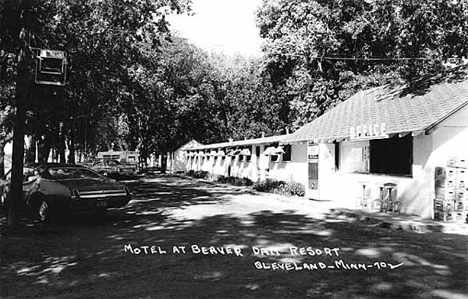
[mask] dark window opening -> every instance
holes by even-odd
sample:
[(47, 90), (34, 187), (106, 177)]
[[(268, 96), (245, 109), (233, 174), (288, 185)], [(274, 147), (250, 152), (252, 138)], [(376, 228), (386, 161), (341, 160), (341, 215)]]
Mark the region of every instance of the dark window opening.
[(274, 162), (278, 162), (279, 160), (279, 155), (271, 155), (271, 161)]
[(283, 155), (283, 159), (281, 160), (286, 161), (291, 161), (291, 145), (285, 145), (283, 148), (284, 153)]
[(400, 138), (397, 136), (388, 139), (370, 140), (370, 173), (380, 173), (402, 175), (412, 175), (412, 149), (413, 139), (411, 135)]
[(340, 154), (340, 143), (336, 142), (334, 143), (335, 151), (335, 157), (334, 155), (335, 161), (335, 170), (339, 170), (339, 162), (340, 158), (339, 160)]

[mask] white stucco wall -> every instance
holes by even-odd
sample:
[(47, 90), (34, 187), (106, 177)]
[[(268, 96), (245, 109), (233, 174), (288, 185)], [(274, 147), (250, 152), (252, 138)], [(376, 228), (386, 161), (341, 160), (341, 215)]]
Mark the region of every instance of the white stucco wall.
[(281, 156), (279, 161), (273, 162), (270, 157), (269, 164), (269, 177), (272, 178), (289, 182), (294, 181), (302, 184), (307, 187), (308, 174), (307, 165), (307, 143), (301, 144), (291, 144), (291, 161), (282, 161)]
[(184, 172), (188, 170), (189, 170), (189, 166), (188, 159), (186, 152), (187, 149), (197, 146), (201, 145), (200, 143), (194, 140), (191, 140), (173, 152), (169, 152), (167, 155), (167, 168), (171, 173)]
[(400, 198), (402, 202), (402, 211), (406, 213), (420, 215), (424, 217), (432, 217), (433, 211), (433, 200), (435, 196), (434, 175), (435, 167), (445, 167), (449, 158), (454, 157), (468, 159), (468, 105), (436, 127), (434, 131), (429, 135), (420, 135), (414, 138), (413, 173), (414, 180), (401, 189)]
[[(307, 166), (306, 162), (307, 148), (307, 144), (295, 144), (291, 146), (291, 161), (282, 161), (282, 159), (276, 162), (271, 161), (271, 157), (262, 154), (268, 145), (263, 144), (250, 146), (251, 155), (250, 162), (244, 158), (241, 162), (240, 156), (226, 156), (222, 158), (207, 157), (198, 159), (192, 158), (186, 161), (185, 166), (185, 170), (203, 170), (216, 175), (233, 176), (242, 178), (245, 177), (253, 181), (262, 180), (269, 178), (279, 180), (301, 182), (305, 187), (307, 184)], [(260, 155), (256, 156), (256, 149), (257, 145), (260, 149)]]
[[(362, 196), (362, 182), (371, 187), (372, 195), (377, 198), (379, 191), (377, 186), (386, 183), (397, 183), (397, 198), (401, 203), (400, 209), (402, 213), (413, 214), (428, 218), (433, 217), (434, 181), (434, 170), (436, 166), (445, 166), (449, 157), (463, 157), (468, 160), (468, 105), (439, 124), (429, 135), (421, 134), (413, 137), (413, 155), (412, 176), (408, 177), (389, 175), (365, 173), (369, 166), (366, 162), (364, 148), (369, 145), (369, 141), (345, 142), (340, 143), (339, 158), (339, 169), (335, 169), (335, 144), (319, 144), (319, 191), (306, 193), (309, 198), (333, 201), (337, 206), (348, 207), (356, 207), (358, 197)], [(262, 154), (268, 144), (256, 145), (251, 147), (252, 156), (250, 161), (239, 161), (238, 157), (226, 157), (222, 160), (219, 156), (215, 162), (212, 157), (203, 159), (203, 164), (192, 162), (191, 169), (197, 170), (201, 169), (215, 174), (227, 176), (230, 167), (230, 176), (247, 177), (254, 181), (268, 177), (273, 179), (299, 182), (308, 188), (308, 178), (307, 143), (291, 145), (291, 161), (282, 161), (272, 162), (269, 156), (262, 155), (256, 157), (256, 146), (260, 146)]]
[[(360, 148), (366, 145), (367, 141), (351, 142), (341, 142), (340, 147), (340, 170), (330, 171), (332, 163), (332, 144), (321, 145), (319, 166), (320, 196), (321, 200), (331, 200), (342, 206), (349, 207), (356, 207), (356, 198), (362, 195), (362, 183), (366, 183), (372, 190), (375, 197), (378, 193), (377, 186), (386, 183), (397, 183), (397, 199), (402, 203), (400, 208), (402, 213), (418, 215), (430, 219), (433, 215), (434, 183), (434, 171), (436, 166), (445, 166), (449, 157), (461, 157), (468, 158), (468, 105), (438, 125), (430, 135), (421, 134), (413, 138), (413, 154), (412, 177), (397, 176), (377, 174), (361, 173), (366, 166), (360, 157), (361, 153)], [(327, 150), (330, 155), (326, 156)]]

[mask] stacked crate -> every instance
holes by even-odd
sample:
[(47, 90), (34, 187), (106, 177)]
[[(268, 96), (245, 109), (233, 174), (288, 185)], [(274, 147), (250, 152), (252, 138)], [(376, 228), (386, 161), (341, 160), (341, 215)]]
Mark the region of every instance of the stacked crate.
[(435, 189), (434, 212), (434, 218), (439, 220), (448, 221), (455, 221), (462, 222), (467, 220), (467, 186), (468, 173), (467, 160), (460, 158), (450, 158), (447, 163), (447, 167), (435, 167)]

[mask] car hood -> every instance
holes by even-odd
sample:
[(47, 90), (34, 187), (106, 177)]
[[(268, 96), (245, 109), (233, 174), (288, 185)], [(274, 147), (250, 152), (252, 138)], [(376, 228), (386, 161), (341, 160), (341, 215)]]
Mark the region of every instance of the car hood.
[(121, 184), (111, 180), (97, 179), (79, 179), (73, 180), (67, 179), (69, 180), (59, 180), (59, 182), (67, 186), (72, 189), (75, 189), (81, 191), (104, 190), (109, 190), (124, 189), (125, 186)]

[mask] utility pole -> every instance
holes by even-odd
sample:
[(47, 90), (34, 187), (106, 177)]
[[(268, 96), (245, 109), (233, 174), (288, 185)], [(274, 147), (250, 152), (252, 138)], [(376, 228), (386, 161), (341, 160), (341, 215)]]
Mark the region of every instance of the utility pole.
[(21, 28), (19, 35), (19, 51), (17, 68), (16, 91), (16, 112), (14, 125), (13, 140), (12, 167), (10, 198), (10, 203), (7, 222), (8, 226), (17, 226), (19, 223), (19, 212), (23, 204), (22, 186), (23, 182), (24, 144), (25, 121), (26, 107), (30, 92), (31, 76), (30, 78), (28, 63), (29, 49), (28, 38), (34, 12), (28, 7), (21, 7), (20, 18)]

